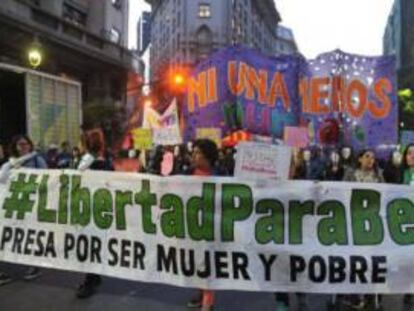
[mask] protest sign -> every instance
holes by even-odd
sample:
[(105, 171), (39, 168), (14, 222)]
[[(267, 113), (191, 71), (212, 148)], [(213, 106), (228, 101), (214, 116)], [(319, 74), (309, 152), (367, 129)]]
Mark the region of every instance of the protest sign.
[(217, 51), (204, 61), (199, 63), (188, 80), (188, 85), (183, 112), (185, 125), (185, 138), (195, 137), (196, 128), (201, 127), (207, 128), (212, 127), (221, 129), (224, 137), (238, 130), (245, 130), (251, 133), (282, 138), (284, 126), (295, 126), (299, 123), (298, 86), (301, 58), (291, 56), (275, 57), (269, 57), (252, 49), (236, 46)]
[(345, 293), (414, 293), (412, 261), (414, 254), (414, 233), (408, 229), (414, 222), (410, 216), (414, 208), (412, 186), (360, 183), (293, 181), (269, 182), (258, 187), (256, 183), (233, 178), (199, 177), (161, 177), (150, 175), (93, 171), (53, 170), (18, 169), (12, 171), (12, 175), (6, 184), (0, 184), (0, 260), (15, 263), (98, 274), (133, 280), (215, 290), (236, 290), (282, 292)]
[(220, 128), (197, 128), (196, 133), (196, 138), (199, 139), (203, 139), (201, 138), (208, 139), (209, 139), (215, 142), (218, 147), (221, 147), (222, 134)]
[(154, 128), (152, 132), (153, 134), (153, 141), (155, 145), (172, 145), (181, 144), (182, 140), (179, 129), (178, 127), (164, 127), (166, 128), (155, 129)]
[(261, 180), (263, 179), (280, 180), (284, 180), (288, 179), (291, 159), (291, 148), (286, 146), (277, 146), (268, 144), (252, 142), (240, 142), (237, 147), (237, 151), (235, 167), (235, 176), (241, 178)]
[(152, 140), (155, 145), (171, 145), (180, 144), (183, 142), (180, 131), (178, 114), (177, 105), (176, 99), (174, 99), (164, 113), (161, 115), (150, 107), (146, 107), (144, 114), (143, 128), (148, 128), (152, 130)]
[(268, 57), (254, 50), (238, 46), (234, 46), (217, 51), (204, 61), (198, 64), (188, 82), (188, 90), (183, 110), (185, 126), (184, 134), (186, 139), (194, 138), (197, 127), (217, 127), (221, 129), (224, 137), (237, 130), (245, 130), (250, 133), (269, 136), (283, 139), (283, 129), (287, 126), (295, 126), (308, 127), (310, 142), (330, 146), (340, 144), (352, 145), (356, 149), (367, 147), (374, 149), (383, 144), (389, 145), (396, 144), (398, 139), (397, 113), (398, 109), (396, 93), (397, 89), (394, 56), (369, 57), (345, 53), (339, 50), (322, 54), (313, 60), (306, 60), (297, 55), (287, 55), (276, 57)]
[(144, 108), (143, 119), (142, 128), (147, 128), (152, 129), (161, 127), (161, 123), (160, 118), (161, 120), (161, 115), (155, 110), (151, 107), (147, 105)]
[(308, 128), (304, 127), (285, 127), (284, 132), (284, 141), (287, 146), (299, 148), (303, 148), (309, 145), (309, 135)]
[(315, 134), (313, 143), (329, 145), (342, 144), (351, 145), (355, 149), (370, 148), (375, 149), (382, 145), (395, 145), (398, 140), (398, 115), (397, 90), (395, 56), (381, 56), (375, 57), (351, 54), (336, 50), (331, 52), (321, 54), (314, 59), (303, 63), (299, 94), (302, 99), (302, 119), (305, 124), (312, 127)]
[(133, 141), (134, 145), (134, 149), (139, 150), (148, 150), (152, 148), (152, 133), (150, 129), (146, 128), (138, 128), (131, 131)]

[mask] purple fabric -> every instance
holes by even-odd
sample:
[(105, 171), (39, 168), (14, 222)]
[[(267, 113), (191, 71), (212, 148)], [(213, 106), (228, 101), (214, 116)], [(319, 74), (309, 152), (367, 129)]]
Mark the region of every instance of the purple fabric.
[[(215, 67), (217, 74), (217, 101), (201, 107), (195, 96), (195, 107), (193, 112), (189, 111), (187, 96), (182, 109), (184, 126), (184, 136), (186, 140), (195, 139), (196, 128), (216, 127), (221, 129), (224, 136), (240, 129), (246, 130), (254, 134), (265, 135), (275, 138), (283, 138), (283, 130), (285, 126), (307, 126), (311, 135), (311, 144), (342, 144), (351, 145), (356, 149), (367, 148), (375, 148), (386, 145), (394, 145), (398, 142), (397, 125), (397, 110), (395, 57), (368, 57), (349, 54), (339, 51), (322, 54), (315, 59), (307, 61), (299, 55), (287, 55), (276, 57), (268, 57), (252, 49), (237, 46), (223, 49), (211, 55), (211, 57), (199, 64), (192, 73), (193, 78), (210, 68)], [(380, 78), (386, 78), (392, 83), (392, 91), (387, 95), (391, 101), (391, 110), (385, 118), (376, 119), (367, 111), (359, 118), (353, 118), (346, 112), (332, 112), (321, 114), (307, 113), (303, 112), (303, 100), (300, 95), (299, 86), (302, 78), (332, 77), (341, 76), (347, 84), (352, 80), (356, 79), (363, 83), (368, 90), (368, 99), (378, 107), (382, 106), (370, 87)], [(228, 65), (229, 61), (235, 61), (239, 66), (241, 61), (254, 69), (267, 71), (267, 95), (271, 86), (272, 79), (277, 72), (281, 73), (287, 89), (290, 101), (290, 109), (286, 110), (280, 97), (275, 101), (274, 106), (259, 103), (257, 91), (253, 100), (246, 99), (246, 91), (236, 97), (230, 90), (228, 80)], [(322, 131), (328, 132), (333, 138), (327, 142), (322, 139)], [(319, 103), (332, 108), (330, 97)], [(339, 131), (339, 135), (335, 139), (335, 126)], [(331, 92), (330, 85), (326, 91)], [(332, 132), (330, 127), (334, 128)]]
[[(331, 119), (337, 120), (338, 124), (342, 129), (340, 138), (338, 143), (347, 145), (351, 145), (354, 149), (358, 150), (364, 148), (381, 149), (391, 148), (398, 142), (398, 107), (396, 94), (397, 90), (396, 79), (395, 58), (390, 56), (378, 57), (368, 57), (345, 53), (339, 50), (319, 55), (316, 59), (305, 62), (302, 71), (304, 76), (315, 78), (316, 77), (332, 77), (336, 75), (340, 75), (348, 85), (351, 80), (358, 80), (364, 84), (369, 90), (368, 99), (380, 107), (381, 104), (373, 93), (372, 86), (379, 78), (387, 78), (392, 84), (392, 92), (388, 94), (391, 101), (391, 110), (386, 118), (378, 119), (374, 118), (367, 110), (361, 118), (353, 118), (349, 113), (331, 113), (319, 116), (307, 114), (302, 114), (302, 118), (312, 122), (315, 132), (315, 143), (320, 143), (319, 132), (327, 119)], [(331, 101), (328, 101), (324, 104), (331, 105)]]

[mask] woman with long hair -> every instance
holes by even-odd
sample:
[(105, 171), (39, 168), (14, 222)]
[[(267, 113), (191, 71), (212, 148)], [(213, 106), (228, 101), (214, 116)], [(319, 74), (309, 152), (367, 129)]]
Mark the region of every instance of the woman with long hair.
[(356, 169), (346, 171), (343, 181), (348, 181), (363, 182), (380, 183), (385, 182), (382, 172), (378, 167), (376, 158), (374, 150), (369, 149), (364, 149), (358, 153), (356, 167)]
[[(17, 135), (12, 138), (9, 148), (10, 159), (2, 165), (0, 171), (0, 183), (7, 181), (12, 170), (22, 167), (36, 169), (46, 169), (47, 165), (42, 156), (36, 152), (32, 140), (26, 135)], [(28, 267), (24, 273), (23, 278), (26, 280), (31, 280), (41, 275), (40, 269), (36, 267)], [(0, 271), (0, 286), (8, 283), (12, 281), (12, 278), (6, 273)]]
[[(376, 156), (374, 151), (370, 149), (362, 149), (358, 154), (357, 158), (356, 169), (346, 171), (344, 178), (344, 181), (348, 181), (372, 183), (384, 183), (385, 181), (382, 172), (379, 168), (377, 164)], [(378, 308), (380, 304), (380, 296), (368, 295), (365, 296), (361, 295), (346, 295), (343, 300), (344, 304), (348, 305), (354, 309), (364, 309), (371, 300), (376, 297), (375, 307)]]
[[(406, 148), (403, 154), (401, 169), (402, 178), (401, 183), (407, 185), (414, 185), (414, 143), (410, 143)], [(404, 297), (404, 303), (407, 304), (412, 304), (413, 302), (413, 295), (411, 294), (406, 294)]]

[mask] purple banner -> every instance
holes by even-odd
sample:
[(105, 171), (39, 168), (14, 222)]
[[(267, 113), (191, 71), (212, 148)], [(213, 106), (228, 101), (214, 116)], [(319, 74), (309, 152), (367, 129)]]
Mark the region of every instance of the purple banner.
[(323, 54), (314, 60), (307, 61), (299, 55), (291, 56), (269, 57), (247, 48), (239, 47), (231, 47), (219, 51), (196, 67), (189, 82), (186, 100), (183, 108), (184, 136), (187, 140), (195, 138), (196, 129), (210, 127), (221, 128), (224, 135), (241, 129), (256, 134), (282, 138), (285, 126), (299, 126), (308, 127), (310, 142), (314, 144), (330, 145), (347, 144), (359, 149), (363, 147), (375, 148), (386, 145), (394, 145), (397, 141), (397, 108), (395, 66), (394, 57), (366, 57), (348, 54), (339, 51)]
[(352, 145), (355, 149), (370, 148), (377, 149), (391, 148), (398, 142), (398, 110), (396, 92), (395, 57), (368, 57), (350, 54), (338, 50), (328, 53), (322, 54), (315, 59), (304, 63), (302, 82), (300, 86), (301, 95), (306, 94), (307, 98), (302, 97), (302, 122), (309, 124), (315, 134), (314, 143), (333, 145), (339, 144)]
[(194, 138), (196, 128), (215, 127), (220, 127), (224, 136), (238, 130), (247, 130), (252, 133), (279, 137), (283, 136), (284, 126), (293, 126), (297, 124), (299, 115), (298, 97), (297, 86), (299, 81), (300, 65), (301, 61), (298, 57), (288, 56), (273, 58), (267, 57), (251, 49), (236, 47), (222, 50), (216, 53), (197, 67), (189, 84), (187, 102), (184, 108), (184, 119), (186, 123), (185, 137), (189, 139)]

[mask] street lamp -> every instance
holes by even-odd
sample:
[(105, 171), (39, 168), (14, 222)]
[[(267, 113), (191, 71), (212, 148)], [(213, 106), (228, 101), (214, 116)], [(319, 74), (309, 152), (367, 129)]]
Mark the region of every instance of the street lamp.
[(185, 80), (183, 75), (178, 73), (179, 74), (175, 74), (173, 78), (173, 81), (176, 86), (182, 86)]
[(188, 73), (187, 73), (185, 68), (171, 68), (167, 74), (168, 79), (167, 77), (168, 84), (166, 85), (167, 89), (170, 93), (177, 94), (182, 94), (185, 90), (188, 78)]
[(27, 53), (28, 59), (30, 66), (34, 68), (35, 69), (40, 66), (43, 60), (43, 56), (41, 44), (36, 37), (30, 46)]

